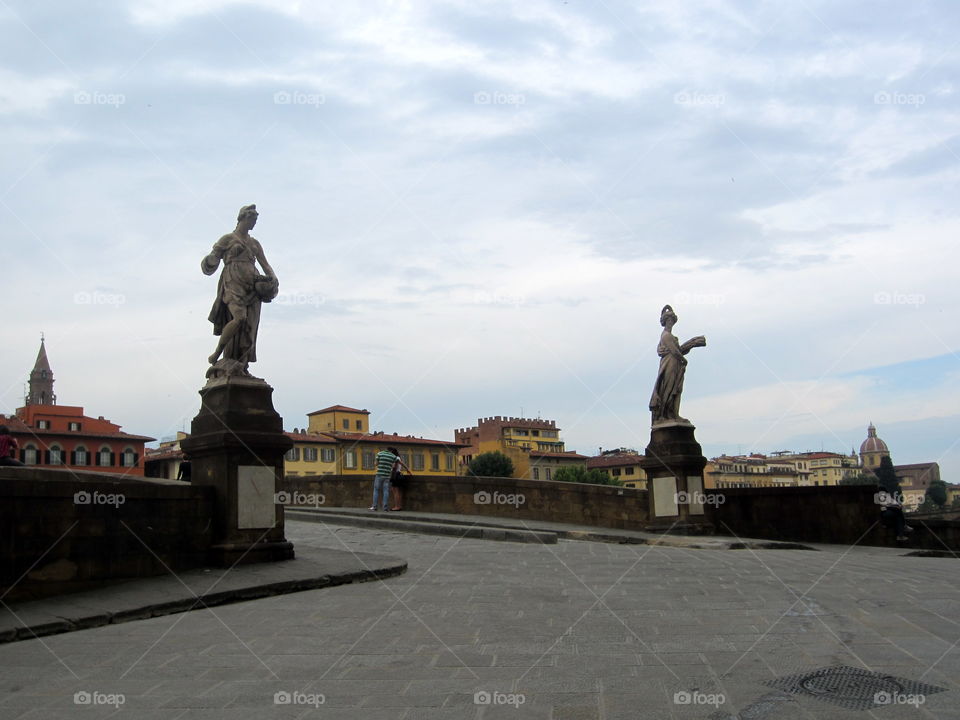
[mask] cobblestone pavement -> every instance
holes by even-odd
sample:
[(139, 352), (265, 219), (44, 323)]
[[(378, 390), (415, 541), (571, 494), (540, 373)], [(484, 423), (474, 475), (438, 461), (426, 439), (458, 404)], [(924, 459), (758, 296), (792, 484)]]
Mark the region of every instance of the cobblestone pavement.
[[(960, 718), (956, 693), (960, 682), (960, 565), (955, 559), (913, 558), (837, 546), (822, 550), (695, 550), (568, 541), (539, 546), (293, 522), (286, 529), (301, 556), (329, 548), (386, 553), (408, 559), (409, 573), (384, 581), (311, 591), (0, 646), (0, 718), (35, 720), (81, 717), (126, 717), (148, 720), (275, 718), (538, 718), (558, 720), (676, 718)], [(765, 683), (835, 665), (860, 669), (848, 682), (814, 676), (793, 693)]]

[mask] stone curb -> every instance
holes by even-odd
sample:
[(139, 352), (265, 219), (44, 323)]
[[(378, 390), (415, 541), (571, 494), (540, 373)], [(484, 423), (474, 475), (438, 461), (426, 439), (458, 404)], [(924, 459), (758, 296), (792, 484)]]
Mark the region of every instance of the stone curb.
[(365, 528), (385, 529), (415, 533), (500, 541), (543, 544), (556, 544), (558, 540), (558, 533), (549, 531), (522, 529), (492, 525), (483, 525), (465, 522), (460, 524), (449, 522), (424, 522), (412, 519), (401, 519), (372, 513), (368, 516), (347, 513), (319, 512), (287, 508), (284, 515), (291, 520), (311, 522), (329, 522), (334, 524)]
[(697, 549), (727, 550), (794, 549), (816, 551), (814, 547), (794, 542), (721, 539), (715, 536), (699, 537), (653, 534), (649, 536), (588, 530), (547, 529), (540, 527), (521, 527), (508, 521), (484, 520), (460, 520), (413, 513), (384, 514), (351, 508), (296, 508), (288, 506), (285, 511), (288, 517), (301, 521), (322, 522), (324, 517), (329, 523), (368, 528), (375, 528), (472, 538), (553, 544), (559, 539), (620, 544), (630, 544)]
[[(356, 583), (379, 580), (403, 574), (407, 569), (407, 561), (386, 563), (374, 568), (256, 584), (167, 601), (143, 605), (114, 612), (98, 612), (68, 618), (49, 613), (50, 620), (31, 622), (14, 627), (0, 627), (0, 644), (22, 641), (46, 636), (203, 609), (279, 595)], [(26, 613), (31, 608), (28, 604), (17, 608)], [(69, 599), (69, 594), (57, 598), (58, 600)]]

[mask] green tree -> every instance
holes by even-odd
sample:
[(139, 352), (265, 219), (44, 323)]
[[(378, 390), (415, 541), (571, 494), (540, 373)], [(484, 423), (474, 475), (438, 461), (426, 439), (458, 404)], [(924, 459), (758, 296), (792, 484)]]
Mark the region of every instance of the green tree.
[(468, 464), (467, 475), (475, 477), (491, 477), (508, 478), (512, 477), (514, 469), (513, 464), (509, 457), (498, 451), (492, 451), (479, 454)]
[(939, 508), (943, 509), (947, 502), (947, 498), (946, 483), (941, 480), (936, 480), (931, 482), (926, 494), (926, 500), (930, 501)]
[(901, 491), (899, 479), (896, 475), (892, 462), (889, 456), (883, 456), (879, 466), (875, 471), (878, 485), (888, 493), (900, 495)]
[(878, 481), (877, 476), (869, 472), (859, 472), (861, 473), (842, 478), (839, 484), (847, 486), (856, 485), (876, 485)]
[(553, 480), (564, 482), (571, 482), (604, 485), (620, 486), (621, 482), (617, 479), (610, 476), (601, 470), (597, 469), (592, 469), (588, 470), (582, 466), (564, 466), (557, 469), (553, 476)]

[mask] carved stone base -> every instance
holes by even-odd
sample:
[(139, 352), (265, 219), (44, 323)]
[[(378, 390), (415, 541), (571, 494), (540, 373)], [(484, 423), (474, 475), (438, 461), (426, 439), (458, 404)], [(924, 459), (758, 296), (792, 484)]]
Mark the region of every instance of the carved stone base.
[(695, 427), (688, 422), (676, 422), (657, 423), (651, 430), (651, 438), (640, 466), (646, 472), (649, 504), (648, 525), (650, 530), (683, 533), (711, 534), (713, 530), (703, 486), (706, 459), (702, 454), (702, 449), (695, 437)]
[(293, 443), (283, 432), (282, 420), (272, 405), (272, 389), (265, 381), (249, 378), (226, 377), (210, 381), (200, 392), (203, 406), (192, 422), (190, 437), (182, 441), (181, 446), (192, 462), (192, 483), (212, 485), (217, 492), (213, 523), (213, 546), (210, 561), (219, 565), (288, 559), (293, 557), (293, 547), (284, 536), (284, 507), (276, 498), (283, 476), (284, 455)]

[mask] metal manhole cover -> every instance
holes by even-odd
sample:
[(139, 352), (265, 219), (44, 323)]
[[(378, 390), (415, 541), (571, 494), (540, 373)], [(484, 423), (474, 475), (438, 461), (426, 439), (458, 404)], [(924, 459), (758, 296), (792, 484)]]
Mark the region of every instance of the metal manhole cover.
[(900, 705), (910, 704), (916, 706), (925, 702), (925, 696), (945, 690), (935, 686), (860, 668), (845, 666), (832, 666), (800, 674), (793, 675), (766, 682), (767, 685), (793, 694), (809, 696), (850, 709), (867, 710), (880, 706), (893, 704)]

